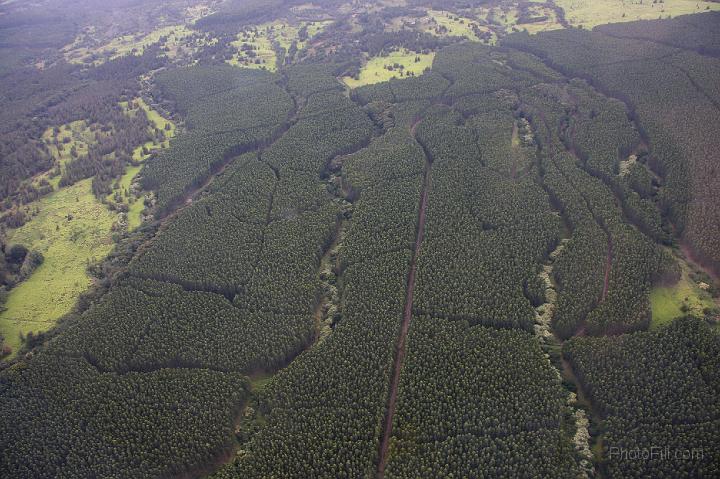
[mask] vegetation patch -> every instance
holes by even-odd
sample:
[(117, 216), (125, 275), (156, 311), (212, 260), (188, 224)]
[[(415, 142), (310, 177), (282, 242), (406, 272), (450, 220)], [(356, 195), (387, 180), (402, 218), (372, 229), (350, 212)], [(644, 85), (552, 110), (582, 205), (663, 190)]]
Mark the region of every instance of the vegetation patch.
[(496, 38), (488, 28), (471, 19), (458, 16), (452, 13), (444, 11), (428, 10), (427, 17), (420, 21), (420, 29), (428, 33), (438, 36), (456, 36), (463, 37), (472, 41), (483, 41), (486, 43), (494, 43)]
[(343, 82), (351, 88), (355, 88), (365, 85), (388, 81), (393, 78), (405, 78), (420, 75), (431, 68), (435, 53), (434, 52), (424, 53), (416, 53), (403, 48), (389, 53), (384, 56), (378, 56), (368, 59), (358, 74), (354, 77), (344, 77)]
[(48, 195), (34, 203), (38, 214), (19, 229), (7, 232), (8, 244), (21, 244), (32, 250), (39, 251), (44, 257), (44, 261), (29, 278), (11, 290), (5, 305), (7, 309), (0, 314), (0, 335), (4, 336), (6, 344), (16, 351), (21, 344), (21, 334), (26, 336), (31, 332), (36, 333), (49, 330), (59, 318), (71, 311), (77, 298), (90, 284), (91, 280), (86, 270), (88, 265), (106, 256), (112, 248), (111, 229), (117, 217), (98, 201), (92, 192), (91, 179), (86, 179)]
[(681, 276), (677, 283), (671, 286), (659, 286), (652, 289), (650, 296), (652, 319), (651, 328), (654, 329), (668, 324), (678, 317), (691, 316), (702, 318), (718, 310), (709, 291), (711, 287), (709, 282), (697, 281), (692, 278), (692, 273), (685, 261), (680, 261)]
[(139, 164), (127, 166), (124, 173), (113, 185), (113, 191), (107, 196), (107, 200), (116, 204), (122, 204), (127, 206), (127, 229), (130, 231), (138, 227), (142, 222), (142, 213), (145, 208), (143, 197), (140, 193), (140, 186), (135, 187), (134, 181), (142, 169), (141, 163), (150, 157), (153, 152), (169, 147), (170, 139), (175, 136), (176, 127), (173, 122), (164, 118), (141, 98), (137, 98), (129, 102), (123, 102), (121, 105), (128, 115), (134, 116), (140, 110), (144, 111), (151, 125), (149, 129), (153, 139), (136, 148), (133, 152), (132, 159)]
[(277, 49), (283, 49), (287, 61), (291, 61), (297, 52), (303, 50), (307, 45), (308, 41), (325, 28), (332, 21), (317, 21), (293, 23), (281, 20), (250, 27), (240, 32), (231, 44), (237, 51), (227, 62), (232, 65), (251, 68), (267, 69), (274, 72), (277, 68)]
[(566, 19), (571, 25), (586, 28), (592, 28), (598, 25), (639, 20), (652, 20), (675, 17), (680, 15), (720, 10), (720, 3), (714, 2), (690, 0), (602, 0), (556, 0), (557, 5), (564, 10)]
[(217, 40), (198, 33), (184, 25), (170, 25), (145, 33), (128, 34), (114, 38), (108, 42), (100, 45), (93, 45), (92, 31), (79, 35), (72, 44), (65, 46), (62, 50), (65, 60), (70, 63), (99, 65), (106, 61), (129, 55), (142, 55), (146, 48), (158, 43), (162, 52), (172, 60), (182, 54), (190, 55), (196, 52), (199, 47), (214, 44)]
[(558, 19), (554, 9), (544, 2), (540, 1), (520, 5), (507, 3), (505, 4), (484, 6), (473, 9), (474, 16), (482, 24), (486, 25), (495, 32), (503, 34), (525, 30), (532, 34), (541, 31), (559, 29), (563, 28)]
[(56, 190), (65, 166), (76, 159), (87, 155), (89, 146), (96, 144), (101, 137), (107, 136), (107, 132), (97, 124), (90, 125), (84, 120), (78, 120), (57, 127), (49, 128), (43, 133), (42, 138), (50, 155), (54, 158), (56, 166), (54, 170), (41, 175), (35, 178), (36, 183), (45, 177)]
[(276, 71), (276, 54), (271, 41), (267, 35), (267, 29), (253, 28), (244, 31), (238, 34), (237, 39), (230, 44), (237, 49), (237, 53), (233, 57), (226, 61), (231, 65), (249, 68), (265, 69), (271, 71)]

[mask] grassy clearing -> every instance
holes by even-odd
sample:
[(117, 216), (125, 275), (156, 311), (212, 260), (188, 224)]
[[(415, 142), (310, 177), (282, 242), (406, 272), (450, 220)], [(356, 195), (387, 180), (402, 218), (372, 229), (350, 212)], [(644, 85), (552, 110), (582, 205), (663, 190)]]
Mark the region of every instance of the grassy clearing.
[(11, 290), (6, 304), (7, 310), (0, 314), (0, 332), (5, 338), (5, 342), (16, 352), (21, 343), (20, 334), (49, 330), (59, 318), (71, 310), (80, 294), (91, 284), (86, 270), (88, 263), (100, 260), (108, 254), (112, 248), (111, 229), (118, 216), (111, 212), (94, 197), (91, 187), (91, 179), (86, 179), (49, 195), (33, 203), (39, 213), (21, 228), (8, 231), (8, 244), (20, 243), (31, 249), (39, 251), (44, 255), (44, 262), (29, 278)]
[(714, 10), (720, 10), (720, 3), (714, 2), (691, 0), (666, 0), (662, 3), (655, 3), (651, 0), (556, 0), (556, 4), (564, 9), (566, 19), (571, 25), (589, 28), (603, 24), (673, 17), (685, 14), (697, 13)]
[[(47, 145), (49, 151), (59, 164), (63, 166), (71, 161), (76, 157), (79, 157), (87, 155), (89, 145), (95, 143), (97, 136), (95, 131), (91, 130), (86, 121), (82, 120), (78, 120), (61, 126), (56, 130), (55, 128), (49, 128), (43, 133), (42, 138), (43, 142)], [(74, 147), (76, 151), (76, 156), (74, 157), (71, 153)]]
[(416, 28), (421, 31), (437, 36), (454, 36), (463, 37), (471, 41), (478, 41), (487, 44), (495, 44), (497, 39), (493, 31), (489, 28), (473, 19), (459, 16), (451, 12), (434, 10), (428, 10), (426, 16), (419, 19), (407, 17), (396, 19), (392, 25), (391, 29), (408, 28)]
[[(112, 248), (111, 236), (115, 225), (122, 219), (92, 194), (92, 179), (83, 180), (73, 185), (59, 189), (57, 183), (60, 175), (49, 178), (56, 191), (28, 205), (28, 210), (37, 211), (36, 215), (22, 227), (7, 233), (8, 244), (20, 243), (32, 250), (40, 251), (45, 259), (29, 278), (11, 290), (6, 305), (7, 310), (0, 314), (0, 334), (15, 352), (21, 345), (20, 335), (48, 330), (62, 316), (71, 310), (80, 294), (90, 285), (90, 278), (86, 271), (87, 265), (105, 258)], [(81, 120), (44, 131), (42, 138), (60, 168), (77, 157), (87, 154), (88, 147), (97, 141), (99, 135), (110, 134), (97, 126)], [(134, 115), (141, 110), (145, 111), (156, 139), (136, 148), (133, 157), (140, 163), (148, 157), (144, 152), (167, 147), (176, 130), (174, 123), (164, 118), (138, 97), (131, 102), (120, 104), (128, 115)], [(107, 197), (109, 201), (120, 201), (128, 206), (127, 226), (130, 231), (140, 225), (144, 208), (143, 198), (136, 194), (132, 185), (143, 165), (130, 165), (114, 186), (116, 192)], [(38, 181), (49, 172), (34, 179)], [(74, 147), (76, 155), (69, 153)]]
[[(171, 121), (166, 119), (144, 102), (143, 98), (137, 98), (129, 103), (125, 102), (121, 104), (128, 115), (135, 115), (140, 110), (144, 111), (152, 126), (152, 132), (155, 136), (155, 139), (137, 147), (133, 152), (133, 160), (140, 163), (146, 160), (152, 152), (169, 146), (169, 142), (176, 132), (176, 125)], [(142, 223), (142, 213), (144, 209), (143, 197), (133, 187), (134, 180), (143, 167), (139, 164), (128, 166), (123, 174), (113, 186), (113, 192), (108, 195), (107, 202), (122, 203), (128, 205), (127, 220), (127, 228), (130, 232)], [(162, 137), (159, 136), (158, 131), (162, 132)]]
[(689, 266), (683, 261), (679, 261), (681, 268), (681, 278), (675, 285), (658, 287), (653, 288), (650, 295), (652, 317), (651, 330), (665, 325), (677, 318), (686, 315), (691, 315), (701, 318), (705, 317), (704, 309), (708, 308), (712, 309), (716, 306), (710, 294), (702, 289), (699, 284), (691, 279)]
[(349, 77), (344, 77), (343, 82), (351, 88), (355, 88), (365, 85), (387, 81), (393, 78), (404, 78), (411, 75), (420, 75), (424, 72), (426, 68), (431, 68), (435, 53), (420, 54), (402, 49), (391, 53), (386, 56), (378, 56), (370, 58), (363, 66), (357, 78)]
[[(474, 10), (475, 16), (491, 25), (496, 30), (505, 33), (524, 30), (531, 34), (537, 33), (543, 31), (563, 28), (558, 21), (554, 10), (545, 5), (545, 2), (538, 2), (538, 4), (528, 6), (525, 19), (521, 17), (521, 13), (519, 9), (510, 5), (503, 5), (488, 7), (481, 7)], [(528, 17), (534, 20), (528, 23), (527, 20)]]
[(514, 27), (518, 30), (522, 31), (524, 30), (531, 34), (535, 34), (544, 31), (562, 29), (563, 27), (558, 21), (555, 11), (542, 5), (529, 7), (531, 18), (540, 20), (527, 23), (517, 23), (517, 21), (521, 19), (517, 18)]
[(248, 28), (238, 34), (236, 40), (230, 43), (237, 49), (236, 55), (227, 62), (233, 65), (251, 68), (263, 68), (274, 72), (277, 68), (277, 55), (273, 45), (278, 44), (286, 53), (290, 52), (292, 44), (295, 43), (297, 51), (304, 49), (310, 40), (332, 22), (328, 21), (300, 22), (292, 24), (286, 21), (279, 20), (272, 22)]
[(79, 120), (53, 128), (49, 128), (42, 134), (42, 140), (46, 145), (57, 166), (55, 170), (37, 176), (34, 180), (37, 184), (43, 178), (47, 179), (54, 189), (58, 188), (60, 177), (66, 165), (76, 159), (87, 155), (89, 146), (96, 144), (100, 138), (111, 134), (111, 130), (103, 131), (99, 125), (88, 125), (85, 120)]
[(78, 36), (72, 44), (68, 45), (62, 49), (65, 58), (69, 63), (98, 65), (105, 61), (128, 55), (142, 55), (145, 49), (152, 44), (159, 43), (161, 47), (169, 58), (173, 59), (182, 54), (192, 55), (201, 46), (214, 43), (216, 39), (207, 40), (184, 25), (172, 25), (160, 28), (147, 33), (131, 34), (117, 37), (104, 44), (97, 46), (92, 46), (91, 33)]
[[(475, 33), (472, 26), (479, 27), (477, 23), (469, 19), (458, 16), (449, 12), (433, 10), (428, 10), (427, 14), (432, 21), (434, 21), (435, 27), (428, 32), (438, 35), (461, 36), (473, 41), (479, 41), (479, 37)], [(430, 26), (434, 23), (430, 21)]]
[(264, 69), (274, 72), (277, 68), (277, 57), (271, 41), (267, 35), (267, 30), (247, 30), (238, 34), (237, 39), (230, 44), (237, 49), (237, 53), (227, 62), (232, 65), (249, 68)]
[[(332, 21), (301, 22), (295, 25), (278, 21), (268, 25), (271, 29), (268, 34), (271, 39), (278, 42), (281, 47), (287, 52), (290, 48), (294, 40), (298, 50), (302, 50), (312, 38), (323, 30)], [(301, 36), (301, 32), (304, 28), (305, 33)]]

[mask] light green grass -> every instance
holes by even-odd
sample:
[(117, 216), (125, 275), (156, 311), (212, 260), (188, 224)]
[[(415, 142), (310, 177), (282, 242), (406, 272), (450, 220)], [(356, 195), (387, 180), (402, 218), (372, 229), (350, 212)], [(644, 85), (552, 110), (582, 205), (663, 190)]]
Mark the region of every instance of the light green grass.
[(165, 51), (165, 55), (170, 58), (175, 58), (181, 53), (192, 54), (201, 46), (215, 43), (217, 39), (211, 39), (207, 41), (203, 38), (194, 37), (195, 32), (184, 25), (170, 25), (145, 33), (130, 34), (116, 37), (101, 45), (92, 47), (87, 45), (92, 43), (87, 34), (82, 34), (76, 38), (72, 44), (65, 46), (62, 51), (67, 62), (78, 64), (92, 64), (99, 65), (105, 61), (129, 55), (142, 55), (146, 47), (161, 41), (161, 46)]
[(520, 10), (516, 7), (508, 4), (485, 7), (480, 7), (473, 10), (475, 17), (483, 20), (493, 25), (493, 28), (505, 33), (510, 33), (514, 31), (526, 31), (531, 34), (537, 33), (542, 31), (562, 29), (562, 25), (558, 22), (557, 17), (553, 9), (541, 2), (537, 5), (533, 5), (529, 7), (533, 17), (547, 17), (545, 21), (540, 22), (526, 23), (519, 24)]
[[(297, 22), (293, 23), (286, 20), (278, 20), (248, 28), (238, 34), (235, 41), (231, 42), (232, 46), (236, 48), (237, 53), (227, 62), (235, 66), (269, 70), (274, 72), (277, 68), (277, 56), (272, 43), (277, 43), (287, 54), (293, 42), (296, 42), (297, 50), (301, 50), (307, 46), (307, 42), (329, 25), (332, 21)], [(255, 64), (255, 59), (249, 57), (240, 50), (244, 42), (256, 48), (257, 57), (262, 61)], [(307, 41), (299, 41), (299, 30), (307, 26)]]
[[(248, 29), (238, 34), (235, 41), (230, 44), (237, 49), (237, 53), (227, 62), (232, 65), (241, 67), (259, 69), (266, 69), (270, 71), (276, 71), (277, 67), (277, 57), (268, 33), (268, 25), (258, 26), (256, 31)], [(241, 48), (243, 44), (247, 44), (253, 47), (256, 57), (252, 58), (242, 52)]]
[[(57, 190), (59, 176), (50, 179), (57, 191), (28, 205), (32, 211), (36, 209), (40, 212), (19, 229), (9, 231), (6, 238), (9, 244), (20, 243), (32, 250), (38, 250), (44, 255), (45, 261), (30, 277), (11, 290), (6, 304), (7, 310), (0, 314), (0, 334), (5, 337), (5, 343), (15, 351), (21, 346), (20, 334), (45, 331), (52, 327), (56, 320), (71, 310), (81, 292), (87, 289), (91, 281), (86, 271), (88, 263), (101, 260), (111, 251), (112, 226), (119, 218), (92, 194), (92, 178)], [(62, 167), (72, 160), (69, 149), (74, 145), (79, 156), (86, 155), (88, 149), (102, 133), (82, 120), (59, 126), (57, 135), (52, 127), (46, 130), (42, 137), (58, 165)], [(139, 227), (144, 206), (142, 197), (137, 198), (131, 192), (131, 185), (143, 165), (132, 165), (127, 167), (123, 175), (116, 183), (115, 188), (129, 208), (127, 218), (129, 230)], [(131, 116), (141, 109), (145, 111), (152, 126), (152, 133), (157, 128), (165, 132), (165, 140), (156, 139), (145, 144), (149, 150), (167, 147), (176, 130), (174, 123), (164, 118), (139, 98), (129, 103), (121, 103), (121, 107)], [(140, 154), (139, 161), (145, 160), (141, 145), (137, 150)], [(55, 140), (64, 145), (58, 149)], [(50, 173), (36, 177), (36, 181)], [(107, 198), (113, 201), (114, 193)], [(69, 143), (62, 143), (66, 137)]]
[[(37, 186), (42, 179), (46, 179), (51, 184), (56, 191), (59, 186), (59, 182), (66, 165), (78, 158), (87, 156), (89, 147), (97, 143), (98, 138), (102, 137), (107, 135), (93, 125), (93, 129), (85, 120), (79, 120), (59, 126), (57, 135), (54, 128), (47, 128), (41, 138), (46, 145), (49, 152), (59, 169), (59, 174), (55, 174), (54, 169), (35, 176), (32, 181)], [(77, 156), (73, 157), (71, 153), (74, 147)]]
[[(477, 23), (470, 19), (461, 17), (446, 11), (428, 10), (427, 13), (429, 18), (435, 22), (421, 22), (422, 30), (432, 34), (444, 36), (460, 36), (472, 41), (480, 41), (470, 25), (477, 25)], [(447, 31), (437, 30), (443, 27)]]
[[(680, 280), (674, 285), (670, 286), (655, 287), (651, 292), (650, 297), (652, 316), (651, 330), (666, 325), (676, 318), (687, 315), (692, 315), (700, 318), (704, 317), (703, 309), (708, 308), (713, 308), (715, 305), (709, 293), (701, 289), (689, 276), (688, 266), (684, 262), (680, 262), (682, 272)], [(686, 312), (681, 309), (686, 306)]]
[(712, 10), (720, 10), (720, 3), (694, 0), (666, 0), (662, 3), (654, 3), (650, 0), (556, 0), (556, 4), (564, 9), (566, 19), (571, 25), (589, 28), (603, 24), (673, 17), (686, 14), (699, 13)]
[(8, 231), (8, 244), (20, 243), (32, 250), (40, 251), (44, 256), (44, 262), (23, 282), (11, 290), (6, 304), (7, 310), (0, 314), (0, 332), (5, 338), (5, 342), (16, 352), (21, 343), (20, 333), (45, 331), (51, 328), (60, 317), (71, 311), (80, 293), (87, 289), (90, 284), (90, 278), (86, 272), (87, 264), (104, 258), (112, 249), (111, 228), (117, 217), (94, 197), (91, 187), (92, 179), (86, 179), (49, 195), (33, 203), (40, 213), (19, 229)]
[(42, 140), (47, 146), (51, 154), (60, 165), (64, 166), (73, 160), (71, 153), (73, 146), (77, 153), (77, 158), (88, 155), (88, 146), (94, 144), (97, 138), (96, 131), (91, 130), (90, 127), (85, 120), (78, 120), (68, 124), (60, 125), (57, 135), (54, 128), (49, 128), (42, 134)]
[[(343, 82), (351, 88), (355, 88), (365, 85), (387, 81), (393, 78), (407, 78), (407, 72), (413, 72), (416, 76), (422, 74), (426, 68), (431, 68), (435, 53), (419, 54), (404, 49), (390, 53), (386, 56), (379, 56), (370, 58), (363, 66), (357, 79), (350, 77), (344, 77)], [(395, 64), (404, 65), (402, 77), (399, 69), (388, 70), (386, 66)], [(419, 57), (420, 61), (414, 61)]]
[[(141, 163), (148, 158), (151, 154), (143, 155), (143, 148), (150, 151), (166, 148), (169, 146), (169, 140), (176, 134), (176, 127), (173, 122), (163, 117), (155, 110), (145, 103), (142, 98), (137, 98), (129, 103), (125, 102), (121, 104), (127, 115), (134, 115), (140, 109), (144, 110), (152, 126), (152, 133), (155, 128), (164, 131), (165, 139), (161, 141), (157, 138), (135, 148), (132, 155), (134, 160)], [(113, 187), (113, 191), (106, 197), (107, 201), (116, 202), (116, 193), (120, 195), (121, 202), (127, 204), (129, 209), (127, 216), (127, 228), (130, 232), (142, 224), (142, 214), (144, 207), (142, 196), (137, 197), (130, 191), (133, 181), (142, 169), (142, 165), (129, 165)], [(169, 125), (167, 130), (164, 128)]]
[[(277, 21), (265, 26), (272, 26), (272, 29), (268, 30), (268, 37), (272, 40), (277, 41), (281, 47), (287, 51), (290, 47), (293, 41), (296, 41), (298, 50), (302, 50), (306, 46), (307, 42), (324, 29), (332, 21), (300, 22), (295, 25), (282, 21)], [(303, 27), (307, 27), (307, 41), (299, 41), (299, 32)]]

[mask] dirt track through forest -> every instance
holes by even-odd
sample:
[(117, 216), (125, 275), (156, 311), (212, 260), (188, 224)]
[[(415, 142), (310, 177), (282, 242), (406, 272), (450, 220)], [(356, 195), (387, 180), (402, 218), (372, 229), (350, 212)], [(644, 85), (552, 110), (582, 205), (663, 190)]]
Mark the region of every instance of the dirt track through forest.
[(609, 287), (610, 271), (611, 273), (613, 254), (613, 249), (612, 238), (608, 232), (608, 247), (604, 277), (604, 283), (603, 290), (600, 301), (601, 302), (605, 300)]
[[(426, 216), (426, 212), (430, 179), (431, 162), (426, 152), (426, 164), (419, 209), (415, 243), (407, 281), (406, 298), (400, 332), (396, 346), (391, 378), (389, 396), (383, 428), (383, 434), (380, 442), (379, 457), (377, 475), (378, 479), (383, 479), (388, 457), (389, 442), (392, 432), (393, 420), (396, 406), (400, 374), (405, 354), (405, 344), (412, 316), (412, 306), (418, 255), (423, 240)], [(415, 136), (415, 129), (420, 120), (417, 120), (410, 129), (413, 137)]]

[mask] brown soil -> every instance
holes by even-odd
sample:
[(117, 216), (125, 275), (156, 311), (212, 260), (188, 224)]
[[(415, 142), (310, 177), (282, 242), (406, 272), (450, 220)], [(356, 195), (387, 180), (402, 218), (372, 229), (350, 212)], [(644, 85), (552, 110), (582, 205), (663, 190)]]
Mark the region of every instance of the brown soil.
[[(390, 437), (392, 433), (393, 420), (396, 407), (397, 396), (400, 374), (405, 354), (405, 343), (412, 316), (412, 307), (418, 254), (423, 240), (426, 216), (430, 171), (430, 162), (427, 161), (424, 182), (420, 202), (417, 230), (414, 250), (410, 265), (410, 269), (407, 282), (406, 298), (402, 323), (396, 347), (391, 379), (389, 397), (384, 421), (383, 434), (380, 444), (377, 477), (382, 479), (387, 462)], [(417, 120), (411, 128), (414, 137), (414, 130), (420, 120)]]

